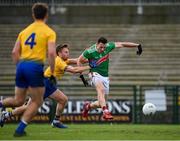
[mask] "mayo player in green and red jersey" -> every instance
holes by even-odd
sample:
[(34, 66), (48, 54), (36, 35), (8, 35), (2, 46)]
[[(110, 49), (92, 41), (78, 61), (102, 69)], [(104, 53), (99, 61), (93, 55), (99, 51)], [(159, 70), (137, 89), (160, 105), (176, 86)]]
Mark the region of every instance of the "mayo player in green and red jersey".
[(102, 108), (103, 114), (103, 119), (107, 120), (109, 119), (113, 119), (113, 117), (109, 111), (106, 104), (106, 100), (105, 95), (108, 95), (109, 93), (109, 79), (108, 75), (109, 69), (109, 53), (115, 48), (121, 48), (123, 47), (132, 48), (136, 47), (138, 49), (137, 51), (137, 55), (141, 55), (142, 51), (141, 45), (139, 44), (134, 43), (130, 42), (108, 42), (106, 38), (102, 37), (100, 37), (97, 42), (97, 43), (93, 45), (89, 48), (84, 51), (79, 57), (78, 60), (78, 65), (80, 65), (87, 62), (88, 59), (89, 63), (90, 67), (91, 65), (90, 74), (89, 72), (90, 81), (91, 85), (95, 86), (97, 93), (97, 101), (95, 101), (91, 103), (86, 101), (84, 104), (83, 109), (82, 116), (87, 118), (89, 110), (97, 108)]

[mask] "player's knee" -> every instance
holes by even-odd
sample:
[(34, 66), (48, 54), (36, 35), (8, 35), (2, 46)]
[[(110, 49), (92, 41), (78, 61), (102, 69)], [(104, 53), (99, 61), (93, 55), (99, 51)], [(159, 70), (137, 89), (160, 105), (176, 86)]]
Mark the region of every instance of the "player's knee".
[(43, 103), (43, 98), (37, 98), (39, 99), (35, 98), (37, 99), (31, 99), (32, 102), (36, 103), (36, 104), (39, 108)]
[(62, 102), (65, 106), (66, 102), (67, 104), (68, 98), (65, 94), (62, 99)]
[(24, 104), (24, 100), (22, 99), (16, 99), (15, 102), (16, 107), (22, 106)]
[(66, 95), (64, 98), (64, 103), (66, 104), (68, 101), (68, 97)]
[(105, 91), (104, 92), (104, 88), (99, 88), (98, 91), (99, 96), (100, 95), (104, 95)]
[(40, 99), (37, 104), (39, 105), (37, 106), (41, 106), (43, 103), (43, 98), (40, 98)]

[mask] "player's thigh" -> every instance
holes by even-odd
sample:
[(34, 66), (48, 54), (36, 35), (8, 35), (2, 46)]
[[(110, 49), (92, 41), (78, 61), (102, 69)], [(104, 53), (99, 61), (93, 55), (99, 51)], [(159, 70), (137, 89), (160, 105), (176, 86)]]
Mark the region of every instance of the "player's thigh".
[(51, 95), (57, 90), (57, 86), (51, 83), (48, 78), (44, 78), (45, 89), (44, 98), (45, 99)]
[(44, 93), (45, 91), (45, 87), (29, 87), (30, 97), (31, 97), (31, 101), (38, 101), (42, 102), (43, 100)]
[(109, 94), (109, 78), (108, 77), (96, 76), (95, 77), (94, 76), (92, 80), (94, 87), (95, 85), (97, 91), (98, 89), (100, 92), (100, 90), (105, 94)]
[(93, 84), (95, 87), (97, 92), (101, 91), (102, 92), (104, 93), (105, 86), (104, 88), (103, 82), (100, 78), (96, 77), (92, 78), (95, 80), (93, 80)]
[(58, 89), (51, 95), (50, 94), (50, 98), (51, 98), (57, 101), (58, 102), (63, 102), (63, 103), (68, 101), (68, 97), (61, 91)]
[(99, 90), (103, 91), (104, 89), (103, 83), (100, 81), (95, 84), (97, 85), (95, 85), (97, 90)]
[(108, 95), (109, 93), (109, 78), (104, 78), (103, 82), (105, 94)]

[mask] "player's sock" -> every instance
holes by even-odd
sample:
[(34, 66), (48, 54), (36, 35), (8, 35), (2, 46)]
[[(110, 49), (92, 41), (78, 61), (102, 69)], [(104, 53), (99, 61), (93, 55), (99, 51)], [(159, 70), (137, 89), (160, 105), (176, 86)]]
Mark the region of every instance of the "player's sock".
[(54, 127), (59, 128), (69, 128), (61, 122), (60, 121), (60, 116), (58, 116), (56, 115), (53, 120), (51, 125)]
[(87, 107), (88, 110), (92, 109), (91, 108), (91, 104), (88, 104)]
[(54, 119), (53, 120), (54, 124), (55, 123), (59, 122), (60, 116), (55, 115)]
[(103, 119), (108, 120), (114, 119), (113, 118), (113, 117), (109, 111), (107, 107), (108, 106), (104, 106), (102, 107), (103, 111)]
[(108, 108), (106, 107), (108, 106), (104, 106), (102, 107), (103, 113), (105, 113), (109, 112)]
[(0, 108), (3, 108), (3, 105), (1, 101), (0, 102)]
[(18, 126), (16, 130), (16, 133), (23, 134), (24, 132), (25, 127), (26, 129), (27, 123), (24, 121), (22, 119)]
[(12, 112), (6, 112), (4, 115), (4, 116), (6, 119), (12, 117), (12, 115), (13, 117)]

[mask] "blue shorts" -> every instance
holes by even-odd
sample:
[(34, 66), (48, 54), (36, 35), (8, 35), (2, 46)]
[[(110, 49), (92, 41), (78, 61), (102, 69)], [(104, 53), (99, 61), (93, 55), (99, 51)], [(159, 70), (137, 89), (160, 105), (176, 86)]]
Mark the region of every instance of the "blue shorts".
[(29, 86), (32, 87), (43, 87), (44, 85), (43, 66), (44, 65), (34, 61), (21, 61), (17, 64), (16, 71), (16, 75), (15, 82), (17, 87), (24, 88), (28, 88)]
[(45, 90), (44, 99), (48, 97), (54, 93), (57, 89), (56, 85), (52, 84), (49, 80), (48, 78), (44, 78)]

